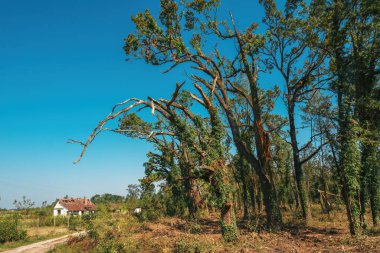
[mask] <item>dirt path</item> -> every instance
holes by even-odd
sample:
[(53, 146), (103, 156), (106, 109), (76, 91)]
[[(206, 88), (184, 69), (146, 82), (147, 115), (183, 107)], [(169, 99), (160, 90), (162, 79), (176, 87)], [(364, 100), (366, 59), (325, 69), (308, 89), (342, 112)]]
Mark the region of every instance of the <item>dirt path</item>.
[(52, 249), (57, 245), (65, 243), (70, 237), (83, 235), (86, 233), (84, 232), (79, 232), (77, 233), (76, 233), (60, 237), (43, 241), (23, 246), (17, 248), (2, 252), (3, 253), (42, 253), (47, 252)]

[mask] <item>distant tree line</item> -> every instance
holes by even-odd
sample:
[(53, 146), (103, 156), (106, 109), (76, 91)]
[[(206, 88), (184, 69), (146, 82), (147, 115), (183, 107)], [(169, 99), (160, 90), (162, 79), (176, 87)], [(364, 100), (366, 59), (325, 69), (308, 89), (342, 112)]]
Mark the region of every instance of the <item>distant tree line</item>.
[(91, 197), (91, 201), (96, 204), (100, 203), (104, 204), (111, 203), (120, 203), (125, 202), (125, 197), (118, 195), (111, 194), (107, 193), (101, 195), (97, 194)]

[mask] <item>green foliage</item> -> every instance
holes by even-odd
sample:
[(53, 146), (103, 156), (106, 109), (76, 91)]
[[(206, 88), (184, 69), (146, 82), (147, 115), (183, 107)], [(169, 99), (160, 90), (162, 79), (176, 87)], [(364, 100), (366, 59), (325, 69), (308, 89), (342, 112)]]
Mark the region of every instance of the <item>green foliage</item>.
[[(348, 207), (348, 214), (350, 222), (350, 227), (351, 233), (356, 235), (360, 234), (360, 205), (359, 201), (360, 183), (360, 154), (358, 145), (356, 137), (352, 130), (348, 129), (349, 130), (344, 132), (344, 136), (342, 136), (341, 151), (340, 157), (341, 161), (341, 174), (343, 185), (343, 193), (346, 197), (345, 198), (346, 204)], [(348, 123), (347, 128), (352, 124)]]
[(120, 242), (111, 236), (108, 236), (104, 238), (99, 242), (99, 245), (97, 249), (97, 252), (102, 253), (122, 253), (126, 252), (124, 244)]
[(0, 243), (8, 242), (12, 241), (16, 241), (25, 239), (27, 236), (27, 234), (25, 230), (22, 230), (18, 229), (17, 222), (18, 221), (0, 221)]
[(146, 184), (142, 184), (142, 190), (141, 197), (139, 202), (140, 206), (142, 209), (141, 215), (138, 217), (142, 220), (147, 220), (152, 221), (156, 220), (164, 215), (165, 212), (163, 203), (162, 203), (160, 194), (155, 193), (155, 188), (153, 184), (145, 183)]
[(162, 201), (166, 215), (173, 216), (177, 216), (184, 217), (186, 213), (187, 203), (186, 194), (185, 196), (184, 187), (179, 182), (175, 182), (175, 183), (164, 185), (161, 186), (160, 192), (162, 199)]
[(120, 124), (119, 123), (119, 128), (123, 130), (123, 134), (124, 134), (132, 138), (137, 138), (140, 136), (148, 133), (149, 134), (152, 129), (152, 125), (151, 124), (144, 121), (136, 114), (134, 113), (130, 113), (132, 114), (125, 114), (124, 117), (119, 120)]
[(76, 231), (77, 230), (81, 229), (83, 225), (82, 221), (82, 217), (80, 216), (70, 216), (69, 219), (68, 224), (69, 222), (69, 229), (72, 230)]
[(54, 216), (50, 215), (45, 218), (41, 219), (40, 224), (42, 226), (53, 226), (54, 224), (54, 219), (55, 221), (55, 225), (58, 226), (66, 225), (67, 227), (67, 218), (63, 216)]
[(222, 225), (222, 228), (223, 240), (227, 242), (233, 242), (237, 241), (238, 238), (237, 229), (235, 226), (231, 225)]

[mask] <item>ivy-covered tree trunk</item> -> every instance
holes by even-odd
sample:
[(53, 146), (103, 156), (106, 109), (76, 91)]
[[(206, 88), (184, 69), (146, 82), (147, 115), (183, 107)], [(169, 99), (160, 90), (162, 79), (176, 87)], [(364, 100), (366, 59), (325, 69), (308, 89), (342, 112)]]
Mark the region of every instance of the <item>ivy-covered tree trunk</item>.
[(194, 178), (190, 178), (189, 180), (185, 180), (186, 190), (187, 188), (188, 202), (189, 216), (191, 219), (195, 219), (200, 208), (201, 198), (199, 192), (197, 188), (196, 182)]
[(354, 93), (354, 86), (351, 82), (351, 78), (348, 76), (349, 72), (348, 67), (348, 60), (345, 56), (345, 46), (344, 42), (347, 36), (347, 31), (341, 27), (342, 21), (345, 17), (342, 17), (342, 9), (343, 5), (341, 0), (335, 0), (332, 7), (331, 30), (329, 33), (331, 39), (332, 59), (332, 64), (336, 80), (333, 85), (337, 95), (338, 109), (338, 120), (339, 126), (338, 130), (339, 152), (339, 157), (338, 174), (340, 178), (342, 186), (342, 193), (346, 208), (347, 215), (349, 223), (349, 227), (351, 235), (357, 235), (361, 234), (360, 225), (360, 160), (360, 154), (358, 144), (358, 140), (355, 129), (356, 122), (353, 117)]
[(361, 137), (361, 197), (361, 223), (365, 229), (367, 225), (365, 220), (366, 206), (369, 200), (372, 216), (372, 220), (375, 227), (378, 223), (379, 219), (380, 205), (380, 157), (378, 149), (379, 149), (379, 130), (376, 124), (378, 120), (375, 115), (377, 115), (376, 108), (372, 103), (376, 103), (370, 93), (371, 89), (365, 90), (357, 88), (356, 91), (357, 96), (356, 107), (362, 134), (364, 133)]
[(364, 60), (358, 56), (354, 57), (354, 63), (356, 73), (355, 96), (356, 94), (355, 109), (358, 119), (359, 119), (360, 129), (362, 133), (361, 138), (361, 176), (362, 180), (361, 189), (361, 221), (363, 226), (366, 227), (365, 219), (366, 205), (369, 198), (370, 208), (371, 206), (372, 219), (374, 226), (378, 225), (380, 208), (380, 164), (379, 147), (380, 121), (378, 117), (380, 109), (380, 105), (379, 101), (376, 97), (374, 88), (377, 81), (376, 77), (373, 73), (374, 71), (373, 66), (367, 67)]
[(379, 161), (380, 121), (379, 117), (380, 111), (379, 72), (379, 67), (378, 62), (380, 58), (380, 38), (378, 34), (378, 29), (380, 22), (379, 15), (379, 3), (376, 1), (360, 1), (353, 1), (349, 7), (351, 11), (348, 26), (348, 33), (351, 37), (350, 64), (350, 74), (355, 86), (355, 112), (359, 121), (362, 158), (362, 174), (364, 179), (362, 191), (363, 195), (362, 213), (364, 220), (365, 206), (369, 197), (372, 214), (373, 224), (377, 224), (379, 218), (380, 198), (380, 176)]
[[(184, 183), (185, 197), (187, 205), (187, 208), (189, 212), (189, 219), (195, 219), (199, 210), (201, 201), (201, 197), (196, 184), (196, 180), (193, 174), (194, 167), (194, 163), (192, 161), (190, 157), (190, 153), (186, 150), (184, 146), (181, 147), (181, 152), (186, 159), (181, 160), (179, 164), (182, 174), (185, 179), (183, 182)], [(182, 135), (184, 136), (179, 136), (184, 140), (186, 140), (186, 135)], [(183, 134), (187, 131), (182, 131)], [(185, 143), (185, 141), (182, 142)]]
[(349, 84), (345, 82), (344, 76), (343, 59), (340, 58), (340, 52), (336, 51), (336, 63), (338, 71), (337, 93), (338, 97), (338, 120), (339, 122), (338, 137), (340, 145), (339, 152), (339, 165), (338, 172), (342, 186), (342, 193), (346, 208), (350, 231), (351, 235), (361, 235), (360, 224), (360, 200), (361, 184), (360, 179), (361, 173), (360, 154), (357, 135), (355, 131), (354, 119), (352, 117), (352, 96)]
[(367, 224), (365, 216), (366, 214), (366, 207), (368, 200), (368, 190), (369, 172), (364, 166), (365, 158), (364, 159), (365, 156), (362, 151), (361, 171), (360, 174), (360, 181), (361, 185), (360, 186), (360, 222), (363, 229), (367, 229)]
[(232, 241), (236, 241), (238, 236), (237, 231), (236, 221), (235, 212), (234, 213), (232, 202), (227, 201), (222, 204), (221, 211), (221, 222), (222, 234), (223, 240), (230, 242)]
[(376, 226), (379, 224), (380, 206), (380, 163), (379, 158), (380, 160), (380, 154), (376, 145), (367, 144), (364, 147), (362, 154), (363, 158), (362, 157), (363, 166), (368, 172), (369, 176), (367, 177), (367, 181), (371, 210), (373, 225)]
[(212, 181), (213, 186), (214, 186), (217, 193), (218, 198), (221, 202), (220, 204), (221, 206), (220, 213), (221, 211), (220, 220), (223, 240), (229, 242), (236, 241), (238, 237), (238, 233), (237, 229), (235, 213), (233, 205), (233, 186), (230, 181), (232, 177), (228, 172), (228, 168), (220, 161), (219, 167), (213, 176)]
[(211, 181), (217, 193), (218, 199), (220, 201), (221, 209), (220, 221), (221, 223), (222, 236), (223, 240), (230, 242), (238, 240), (238, 232), (234, 207), (234, 191), (233, 176), (226, 164), (226, 150), (223, 144), (223, 142), (226, 133), (222, 122), (218, 114), (217, 108), (213, 106), (211, 98), (208, 98), (200, 89), (204, 103), (205, 108), (208, 110), (210, 117), (211, 129), (211, 133), (212, 138), (209, 144), (210, 152), (205, 164), (210, 164), (210, 167), (214, 169), (214, 172), (212, 176)]
[(359, 200), (360, 190), (360, 154), (358, 146), (358, 141), (354, 132), (352, 128), (352, 123), (347, 122), (347, 126), (342, 130), (340, 135), (341, 137), (340, 164), (340, 174), (343, 186), (343, 195), (346, 206), (347, 215), (349, 222), (350, 233), (353, 235), (358, 235), (361, 233), (360, 228), (360, 204)]

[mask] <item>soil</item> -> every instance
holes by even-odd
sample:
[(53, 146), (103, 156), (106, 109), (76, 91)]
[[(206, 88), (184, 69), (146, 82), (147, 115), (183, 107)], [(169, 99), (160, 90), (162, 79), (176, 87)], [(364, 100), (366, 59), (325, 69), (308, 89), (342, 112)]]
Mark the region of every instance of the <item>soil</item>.
[(199, 252), (297, 252), (301, 253), (324, 252), (380, 252), (380, 234), (375, 234), (354, 238), (349, 235), (347, 229), (342, 227), (323, 227), (317, 224), (313, 224), (313, 226), (285, 226), (284, 230), (277, 232), (258, 231), (252, 232), (246, 228), (240, 228), (240, 234), (239, 241), (235, 243), (223, 243), (221, 239), (218, 219), (212, 219), (198, 220), (195, 234), (193, 230), (194, 223), (190, 223), (178, 218), (165, 218), (156, 223), (150, 223), (144, 226), (143, 230), (133, 236), (133, 239), (140, 245), (146, 245), (143, 252), (173, 252), (176, 244), (179, 245), (185, 244), (184, 248), (197, 245)]

